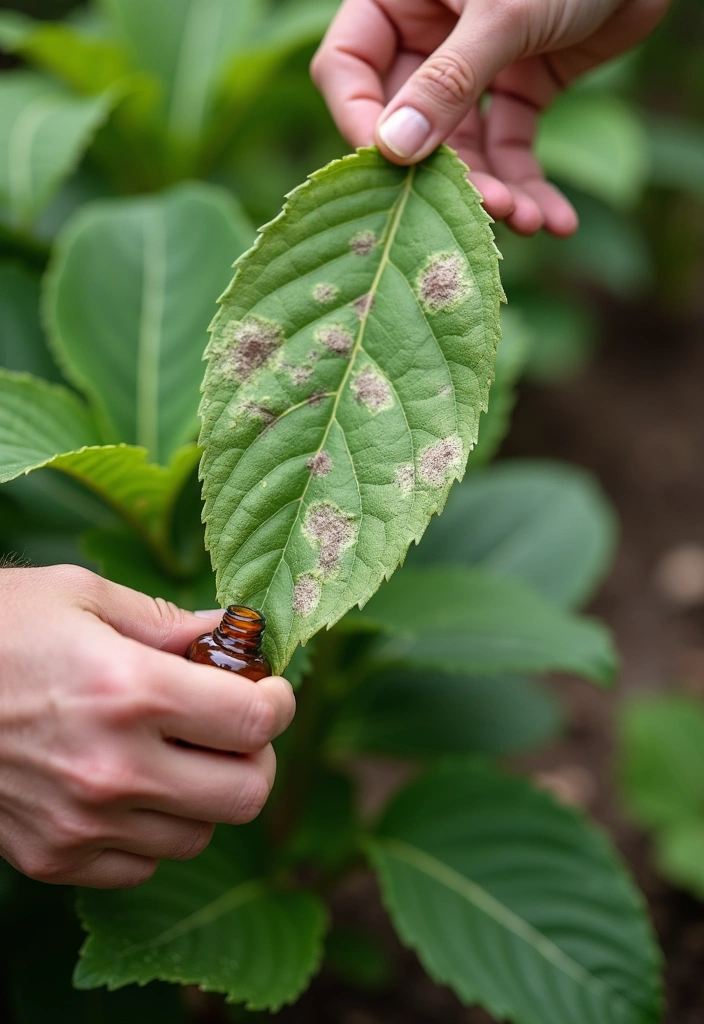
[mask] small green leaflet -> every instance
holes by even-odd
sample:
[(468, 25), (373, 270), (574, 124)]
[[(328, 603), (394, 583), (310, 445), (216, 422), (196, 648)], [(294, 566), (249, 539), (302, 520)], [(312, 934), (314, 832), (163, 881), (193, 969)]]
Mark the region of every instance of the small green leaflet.
[(264, 228), (255, 246), (236, 263), (237, 272), (213, 324), (201, 412), (206, 538), (217, 574), (220, 603), (247, 602), (268, 615), (268, 654), (276, 671), (283, 670), (297, 645), (369, 598), (400, 563), (410, 543), (420, 539), (432, 514), (441, 511), (454, 479), (460, 479), (477, 438), (479, 415), (486, 409), (500, 333), (499, 308), (503, 297), (490, 222), (460, 160), (445, 146), (415, 168), (398, 168), (370, 148), (326, 166), (290, 195), (282, 215)]

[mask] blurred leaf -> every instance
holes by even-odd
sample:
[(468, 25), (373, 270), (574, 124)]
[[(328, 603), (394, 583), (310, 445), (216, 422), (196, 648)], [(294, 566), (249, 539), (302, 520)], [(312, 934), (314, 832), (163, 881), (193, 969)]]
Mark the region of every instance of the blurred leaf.
[(478, 444), (470, 457), (469, 468), (474, 469), (487, 463), (495, 454), (508, 431), (516, 396), (515, 389), (530, 349), (531, 336), (522, 318), (515, 310), (503, 308), (501, 315), (502, 338), (498, 348), (495, 369), (495, 380), (490, 390), (488, 410), (480, 417)]
[(349, 929), (334, 928), (326, 940), (325, 957), (326, 968), (332, 971), (345, 982), (365, 991), (374, 992), (391, 986), (393, 979), (394, 965), (388, 951), (380, 939), (373, 935)]
[(653, 1024), (661, 1021), (662, 1001), (659, 979), (659, 956), (641, 897), (602, 835), (571, 812), (520, 779), (506, 777), (487, 765), (458, 763), (434, 768), (396, 797), (369, 844), (370, 857), (378, 873), (384, 900), (403, 943), (415, 949), (432, 979), (449, 985), (465, 1004), (482, 1004), (495, 1018), (525, 1024)]
[(83, 209), (60, 237), (47, 283), (46, 312), (51, 341), (66, 377), (91, 398), (106, 438), (145, 446), (152, 459), (164, 462), (197, 433), (197, 408), (207, 325), (215, 309), (215, 300), (228, 281), (231, 263), (251, 241), (251, 229), (233, 199), (212, 185), (190, 184), (161, 195), (97, 203)]
[(283, 852), (287, 863), (309, 862), (319, 869), (334, 870), (341, 867), (355, 850), (358, 826), (355, 809), (353, 784), (347, 775), (340, 772), (326, 771), (318, 773), (315, 779), (296, 829)]
[(582, 371), (593, 354), (597, 341), (599, 322), (591, 307), (574, 295), (566, 296), (526, 292), (511, 295), (511, 301), (520, 313), (530, 333), (531, 340), (526, 357), (524, 372), (525, 377), (539, 383), (560, 383), (576, 376)]
[(323, 903), (313, 894), (283, 890), (263, 875), (265, 867), (248, 841), (251, 832), (245, 828), (220, 827), (207, 850), (190, 862), (162, 861), (153, 879), (135, 889), (119, 891), (83, 890), (79, 900), (79, 913), (89, 936), (83, 947), (74, 978), (77, 988), (118, 987), (134, 982), (142, 984), (156, 978), (225, 993), (230, 1002), (245, 1002), (248, 1009), (276, 1010), (299, 997), (319, 965), (327, 914)]
[(573, 673), (602, 684), (612, 683), (616, 668), (616, 656), (609, 633), (597, 622), (565, 612), (522, 584), (468, 567), (407, 567), (379, 590), (361, 612), (351, 611), (346, 620), (346, 628), (372, 628), (392, 635), (379, 644), (374, 655), (382, 662), (444, 672), (481, 675), (558, 670)]
[(478, 474), (469, 476), (455, 488), (441, 517), (432, 522), (419, 547), (409, 552), (409, 564), (476, 565), (495, 574), (523, 581), (545, 597), (561, 605), (572, 607), (583, 603), (590, 597), (607, 570), (614, 550), (616, 532), (614, 514), (594, 479), (586, 472), (566, 464), (527, 460), (501, 461)]
[(314, 641), (310, 641), (304, 646), (300, 646), (295, 650), (285, 671), (285, 675), (287, 679), (296, 690), (311, 670), (313, 665)]
[(639, 118), (631, 105), (612, 95), (567, 92), (560, 96), (540, 118), (537, 146), (537, 155), (548, 175), (564, 180), (576, 187), (619, 208), (635, 206), (642, 194), (648, 173), (648, 152), (645, 134)]
[(658, 868), (664, 877), (676, 885), (689, 891), (700, 900), (704, 900), (704, 812), (697, 820), (689, 819), (673, 823), (656, 834), (656, 859)]
[(366, 600), (399, 563), (411, 541), (421, 536), (432, 514), (443, 506), (453, 480), (461, 476), (487, 399), (499, 329), (500, 286), (497, 255), (487, 217), (456, 156), (445, 147), (414, 169), (388, 164), (375, 149), (362, 150), (317, 172), (289, 197), (283, 215), (267, 226), (254, 247), (243, 257), (214, 324), (201, 409), (206, 536), (217, 573), (220, 603), (245, 602), (262, 609), (269, 619), (265, 646), (275, 672), (284, 669), (297, 645), (342, 616), (353, 603)]
[(0, 367), (16, 371), (25, 371), (51, 381), (60, 381), (60, 374), (47, 348), (39, 318), (39, 277), (16, 262), (2, 261), (0, 265)]
[(704, 197), (704, 128), (699, 124), (687, 121), (651, 115), (646, 123), (647, 136), (651, 157), (650, 179), (654, 185), (689, 192), (698, 197)]
[(433, 670), (420, 672), (406, 669), (393, 669), (372, 676), (354, 691), (342, 706), (330, 738), (331, 747), (349, 751), (361, 751), (405, 757), (434, 757), (450, 754), (483, 753), (500, 755), (532, 748), (556, 735), (562, 722), (559, 707), (550, 694), (528, 678), (501, 676), (488, 678), (445, 675)]
[(12, 226), (25, 228), (50, 200), (61, 183), (76, 166), (100, 124), (106, 119), (114, 100), (108, 92), (92, 98), (78, 98), (43, 76), (28, 71), (14, 71), (0, 76), (0, 203), (7, 207)]

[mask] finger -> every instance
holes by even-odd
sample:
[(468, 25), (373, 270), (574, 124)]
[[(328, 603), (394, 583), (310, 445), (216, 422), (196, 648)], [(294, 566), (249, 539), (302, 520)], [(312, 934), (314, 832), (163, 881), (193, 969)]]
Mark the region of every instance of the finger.
[(332, 24), (311, 64), (312, 78), (324, 97), (341, 133), (353, 147), (371, 145), (374, 138), (374, 126), (384, 106), (384, 92), (382, 80), (392, 62), (396, 50), (397, 38), (392, 24), (374, 0), (346, 0)]
[(276, 761), (273, 748), (268, 747), (256, 754), (245, 757), (166, 745), (157, 762), (149, 767), (150, 789), (139, 798), (139, 807), (201, 822), (243, 824), (253, 820), (261, 811), (273, 786), (276, 769)]
[(295, 712), (295, 699), (290, 683), (281, 677), (268, 677), (256, 683), (236, 674), (216, 672), (211, 668), (186, 663), (164, 666), (162, 661), (158, 667), (162, 675), (156, 724), (162, 737), (216, 750), (246, 754), (261, 750), (288, 727)]
[(444, 42), (404, 84), (383, 112), (376, 126), (376, 139), (385, 156), (397, 163), (413, 163), (424, 158), (451, 135), (497, 73), (519, 55), (522, 44), (522, 33), (518, 31), (514, 19), (506, 17), (504, 6), (488, 3), (474, 4), (468, 3), (456, 27)]
[(114, 829), (109, 838), (110, 846), (118, 850), (157, 860), (189, 860), (201, 854), (211, 840), (216, 826), (212, 823), (187, 819), (148, 810), (135, 810), (121, 816), (114, 824)]
[(133, 888), (146, 882), (152, 877), (158, 866), (158, 860), (133, 854), (118, 850), (105, 850), (93, 861), (67, 872), (61, 883), (91, 888), (116, 889)]
[(579, 226), (579, 218), (573, 206), (555, 186), (541, 178), (523, 182), (521, 186), (524, 192), (534, 200), (540, 209), (543, 218), (545, 230), (556, 237), (565, 238), (575, 233)]
[(540, 208), (533, 198), (518, 185), (511, 183), (511, 189), (515, 208), (506, 220), (507, 225), (518, 234), (526, 236), (534, 235), (543, 227), (544, 219)]
[(470, 173), (469, 179), (481, 194), (483, 207), (494, 220), (504, 220), (511, 215), (515, 207), (514, 197), (509, 187), (489, 173), (481, 172)]
[(490, 173), (484, 153), (484, 125), (478, 106), (474, 106), (448, 140), (448, 144), (457, 151), (459, 156), (470, 168), (469, 179), (481, 194), (483, 205), (491, 217), (497, 220), (505, 219), (513, 210), (513, 198), (509, 189)]

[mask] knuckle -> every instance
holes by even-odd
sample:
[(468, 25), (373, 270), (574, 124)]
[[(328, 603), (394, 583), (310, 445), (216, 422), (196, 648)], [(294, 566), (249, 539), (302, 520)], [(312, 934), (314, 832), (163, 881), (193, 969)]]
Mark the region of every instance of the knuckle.
[(63, 769), (64, 780), (69, 793), (80, 806), (98, 807), (116, 802), (136, 792), (132, 767), (128, 762), (98, 757), (92, 759), (86, 758), (72, 762)]
[(52, 582), (56, 585), (61, 585), (67, 589), (77, 593), (82, 597), (93, 597), (103, 593), (105, 588), (105, 580), (94, 572), (82, 566), (71, 564), (60, 564), (48, 568), (47, 573), (54, 578)]
[(161, 647), (166, 646), (184, 621), (184, 611), (172, 602), (160, 597), (151, 598), (153, 618), (162, 638)]
[(468, 60), (462, 54), (446, 51), (429, 59), (418, 71), (418, 83), (435, 99), (446, 105), (454, 107), (459, 103), (464, 103), (475, 96), (476, 78)]
[(63, 812), (53, 815), (48, 824), (48, 831), (51, 845), (54, 850), (60, 852), (72, 852), (80, 850), (95, 843), (100, 837), (100, 829), (97, 822), (89, 816), (75, 812), (64, 810)]
[(129, 725), (157, 715), (164, 711), (165, 699), (152, 679), (144, 678), (144, 673), (138, 664), (133, 664), (129, 658), (124, 658), (120, 663), (97, 666), (94, 674), (93, 685), (93, 695), (99, 702), (100, 713), (103, 720), (118, 726)]
[(267, 801), (271, 788), (264, 774), (255, 771), (242, 785), (237, 795), (236, 801), (227, 819), (229, 824), (246, 824), (252, 821), (259, 815)]
[(258, 691), (252, 699), (241, 721), (241, 732), (242, 740), (250, 749), (257, 750), (262, 748), (268, 744), (276, 732), (278, 721), (278, 712), (275, 702), (269, 695), (262, 691)]
[(37, 849), (30, 851), (26, 851), (20, 859), (18, 865), (20, 870), (31, 879), (41, 882), (58, 884), (66, 874), (67, 866), (62, 857), (54, 851), (47, 849)]
[(206, 822), (202, 822), (192, 829), (191, 833), (183, 838), (172, 859), (177, 860), (184, 861), (192, 859), (196, 857), (204, 851), (211, 841), (214, 831), (214, 825)]
[(131, 866), (125, 874), (111, 883), (110, 887), (118, 889), (126, 889), (138, 887), (151, 879), (155, 873), (159, 865), (159, 860), (152, 858), (142, 858), (140, 864)]

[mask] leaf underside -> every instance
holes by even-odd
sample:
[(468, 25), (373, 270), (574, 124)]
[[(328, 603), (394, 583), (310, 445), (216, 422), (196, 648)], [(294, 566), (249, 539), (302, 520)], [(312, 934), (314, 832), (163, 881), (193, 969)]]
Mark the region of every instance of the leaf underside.
[(327, 166), (291, 195), (282, 215), (266, 227), (253, 249), (238, 261), (236, 274), (213, 325), (201, 411), (206, 537), (216, 571), (220, 603), (247, 602), (268, 614), (268, 654), (276, 671), (283, 670), (296, 646), (339, 619), (355, 603), (363, 604), (400, 563), (410, 543), (421, 537), (432, 514), (442, 509), (452, 482), (462, 476), (488, 396), (500, 334), (498, 257), (487, 216), (461, 162), (445, 147), (416, 168), (396, 168), (370, 148)]

